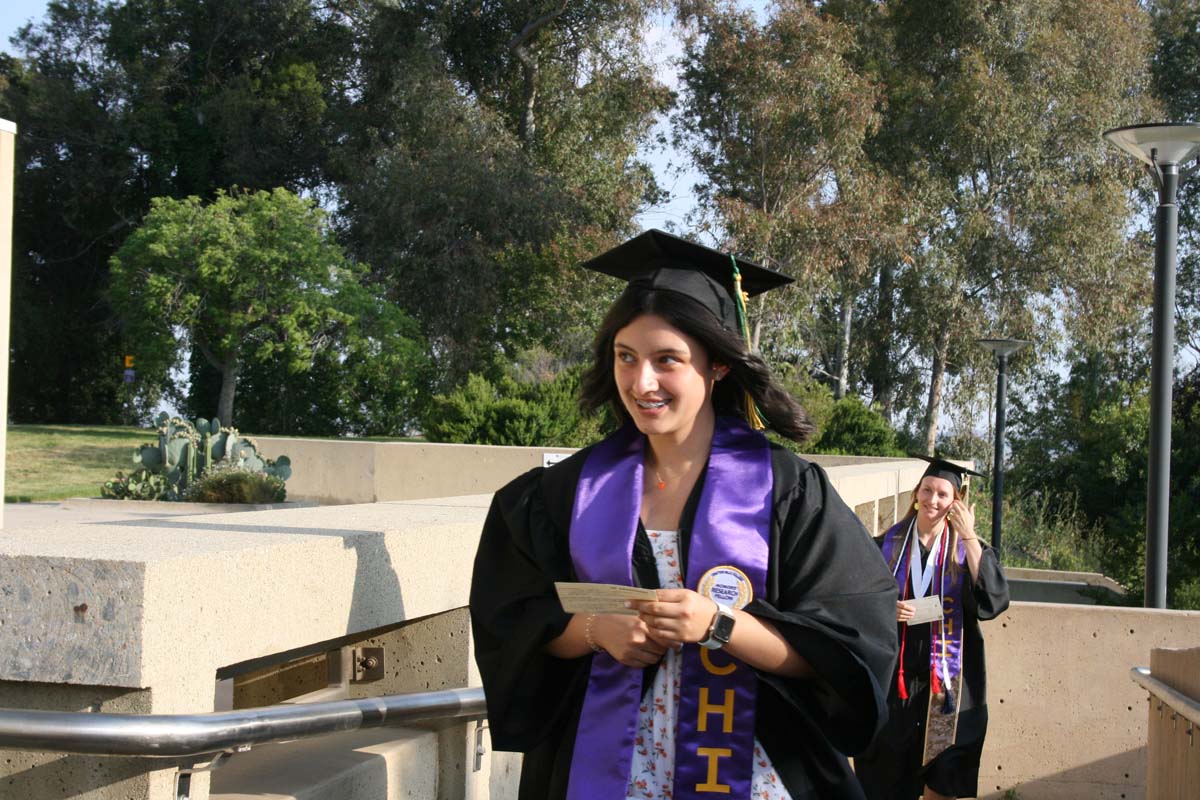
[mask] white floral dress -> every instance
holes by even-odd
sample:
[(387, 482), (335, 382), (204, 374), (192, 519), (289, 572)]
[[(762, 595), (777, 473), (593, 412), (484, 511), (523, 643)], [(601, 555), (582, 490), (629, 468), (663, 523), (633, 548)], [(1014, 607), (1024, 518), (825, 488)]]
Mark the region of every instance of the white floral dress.
[[(678, 652), (668, 650), (656, 674), (651, 691), (640, 706), (638, 724), (626, 800), (668, 800), (673, 797), (675, 743), (674, 739), (680, 691), (681, 662)], [(683, 582), (677, 554), (678, 531), (647, 531), (656, 560), (661, 588), (683, 588)], [(790, 796), (756, 737), (754, 744), (754, 757), (751, 790), (752, 800), (790, 800)]]

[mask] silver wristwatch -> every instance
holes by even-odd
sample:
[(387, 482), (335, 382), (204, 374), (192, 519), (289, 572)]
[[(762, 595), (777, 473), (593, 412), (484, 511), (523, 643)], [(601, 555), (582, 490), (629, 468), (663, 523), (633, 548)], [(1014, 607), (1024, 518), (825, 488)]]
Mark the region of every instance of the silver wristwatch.
[(730, 606), (717, 603), (717, 610), (709, 627), (705, 638), (698, 642), (699, 646), (709, 649), (718, 649), (729, 643), (736, 619)]

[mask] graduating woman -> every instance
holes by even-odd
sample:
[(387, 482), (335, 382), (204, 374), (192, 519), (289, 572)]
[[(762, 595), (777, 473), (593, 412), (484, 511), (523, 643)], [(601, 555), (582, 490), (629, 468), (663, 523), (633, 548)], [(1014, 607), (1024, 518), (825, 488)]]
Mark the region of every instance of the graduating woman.
[(974, 508), (963, 501), (963, 474), (980, 474), (945, 460), (921, 457), (931, 463), (914, 491), (914, 508), (878, 541), (901, 591), (896, 614), (902, 651), (889, 693), (889, 721), (868, 752), (855, 759), (855, 769), (869, 800), (928, 800), (976, 796), (979, 763), (987, 726), (984, 650), (979, 621), (993, 619), (1009, 607), (1008, 586), (994, 549), (983, 545), (974, 531)]
[[(524, 752), (520, 798), (548, 798), (862, 798), (845, 755), (865, 748), (884, 720), (884, 684), (894, 667), (896, 586), (859, 521), (835, 493), (822, 470), (769, 443), (747, 420), (760, 420), (780, 434), (800, 441), (812, 430), (805, 415), (746, 346), (743, 297), (789, 282), (787, 277), (663, 233), (651, 230), (584, 265), (631, 281), (596, 334), (593, 366), (584, 379), (582, 405), (592, 411), (608, 403), (625, 425), (613, 435), (554, 466), (525, 473), (495, 494), (476, 557), (470, 602), (476, 654), (487, 698), (490, 732), (495, 749)], [(657, 590), (653, 600), (631, 601), (615, 613), (566, 613), (556, 595), (555, 582), (608, 584)]]

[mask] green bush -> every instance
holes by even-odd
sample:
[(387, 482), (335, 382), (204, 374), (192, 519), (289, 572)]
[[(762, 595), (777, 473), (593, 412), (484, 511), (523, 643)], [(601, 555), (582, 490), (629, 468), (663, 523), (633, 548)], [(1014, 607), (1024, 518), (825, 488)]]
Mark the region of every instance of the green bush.
[(285, 482), (276, 476), (235, 466), (216, 465), (208, 470), (184, 492), (183, 497), (185, 501), (208, 503), (245, 503), (254, 504), (283, 502), (286, 498)]
[(604, 421), (602, 415), (592, 418), (584, 417), (578, 407), (579, 380), (582, 370), (577, 367), (562, 372), (549, 381), (523, 383), (505, 376), (494, 384), (481, 376), (472, 374), (464, 384), (448, 394), (435, 397), (424, 421), (424, 432), (429, 441), (498, 445), (582, 447), (602, 437)]
[[(1100, 525), (1090, 524), (1074, 502), (1052, 503), (1046, 499), (1028, 495), (1014, 495), (1005, 496), (1003, 520), (1003, 561), (1006, 566), (1045, 569), (1102, 573), (1105, 556), (1103, 532)], [(991, 540), (991, 502), (990, 487), (983, 483), (973, 486), (971, 503), (975, 504), (976, 532), (987, 541)]]
[(867, 407), (857, 396), (847, 396), (835, 402), (824, 429), (809, 451), (814, 453), (863, 456), (905, 456), (898, 445), (896, 432), (882, 415)]
[(178, 490), (170, 483), (165, 475), (151, 472), (144, 467), (126, 475), (118, 470), (114, 478), (104, 483), (101, 488), (101, 497), (107, 499), (130, 500), (180, 500)]

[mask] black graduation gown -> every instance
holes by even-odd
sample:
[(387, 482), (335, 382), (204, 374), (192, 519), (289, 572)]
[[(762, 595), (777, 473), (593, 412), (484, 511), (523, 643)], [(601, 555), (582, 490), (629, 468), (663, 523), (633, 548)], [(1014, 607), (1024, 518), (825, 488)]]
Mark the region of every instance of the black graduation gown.
[[(893, 673), (888, 692), (889, 719), (879, 736), (867, 751), (855, 760), (855, 769), (869, 800), (915, 800), (927, 785), (942, 794), (955, 797), (976, 797), (979, 763), (987, 727), (986, 676), (983, 639), (979, 621), (994, 619), (1009, 607), (1008, 585), (994, 550), (984, 545), (976, 581), (971, 581), (969, 569), (964, 574), (968, 590), (963, 592), (963, 683), (955, 743), (923, 769), (922, 762), (930, 686), (931, 625), (897, 625), (898, 635), (904, 635), (904, 670), (909, 699), (899, 699), (897, 675)], [(929, 549), (920, 546), (922, 562), (928, 559)], [(875, 541), (882, 547), (882, 536)]]
[[(773, 623), (822, 679), (789, 679), (760, 672), (755, 733), (795, 800), (811, 797), (859, 799), (863, 796), (844, 756), (864, 750), (884, 721), (886, 680), (892, 674), (897, 648), (894, 626), (897, 586), (859, 520), (834, 491), (822, 470), (773, 445), (774, 490), (766, 596), (756, 598), (745, 610)], [(543, 654), (543, 646), (563, 632), (570, 618), (560, 607), (552, 582), (576, 579), (569, 552), (569, 527), (576, 486), (587, 452), (583, 450), (558, 465), (525, 473), (495, 494), (475, 560), (470, 602), (476, 655), (487, 698), (491, 739), (495, 749), (525, 753), (519, 797), (529, 799), (564, 798), (592, 656), (566, 660)], [(657, 573), (649, 539), (639, 524), (633, 555), (635, 584), (656, 589)], [(688, 535), (703, 479), (702, 475), (684, 511), (680, 526), (681, 554), (686, 565)], [(647, 668), (643, 685), (650, 687), (654, 668)]]

